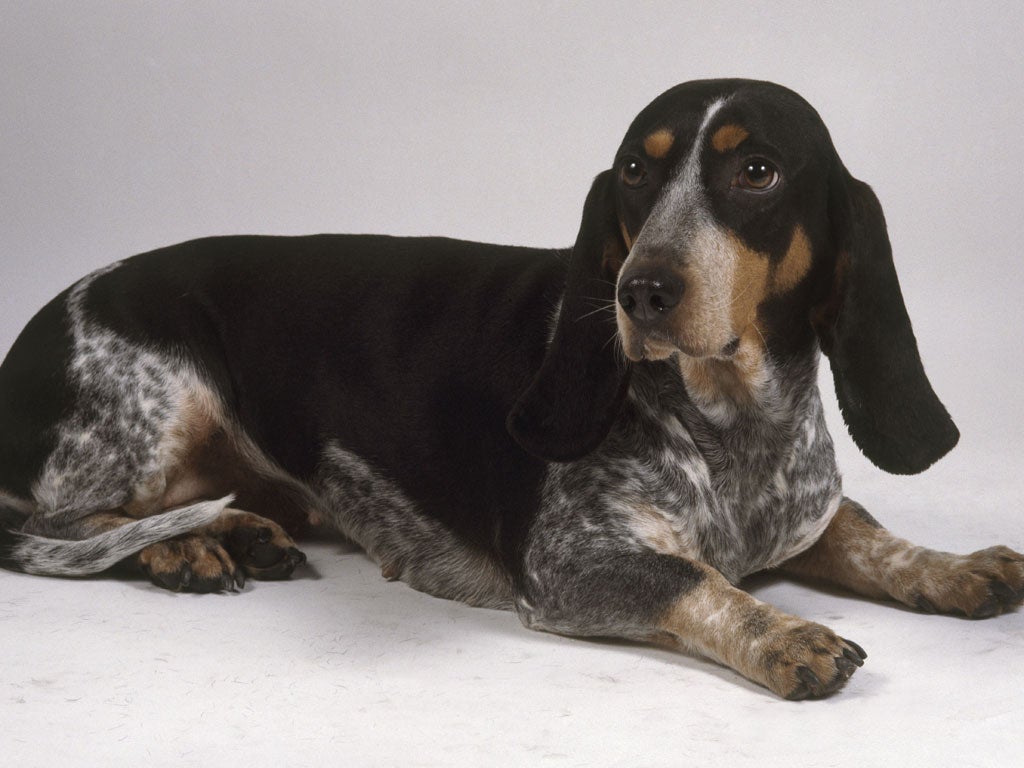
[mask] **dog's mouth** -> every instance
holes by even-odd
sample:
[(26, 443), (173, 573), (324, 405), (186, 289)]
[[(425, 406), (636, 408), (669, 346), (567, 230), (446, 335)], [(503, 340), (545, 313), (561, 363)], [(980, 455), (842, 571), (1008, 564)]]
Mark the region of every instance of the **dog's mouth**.
[(620, 333), (620, 337), (623, 341), (622, 347), (627, 358), (634, 362), (664, 360), (679, 354), (696, 359), (706, 359), (729, 360), (735, 357), (740, 347), (740, 336), (735, 336), (724, 344), (701, 344), (682, 339), (673, 338), (662, 332), (655, 330), (644, 332), (632, 331), (625, 334)]

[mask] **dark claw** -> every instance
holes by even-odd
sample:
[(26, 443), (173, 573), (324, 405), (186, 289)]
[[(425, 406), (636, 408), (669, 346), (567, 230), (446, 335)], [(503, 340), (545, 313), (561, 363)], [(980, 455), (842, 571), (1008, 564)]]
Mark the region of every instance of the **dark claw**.
[(1000, 609), (999, 601), (994, 597), (983, 602), (970, 614), (970, 618), (977, 619), (991, 618), (999, 613)]
[(792, 701), (800, 701), (808, 698), (810, 692), (805, 684), (802, 683), (787, 695), (785, 699)]
[(1017, 592), (1003, 582), (993, 580), (989, 585), (990, 593), (1004, 605), (1013, 604), (1017, 599)]
[(843, 648), (843, 657), (851, 663), (858, 667), (864, 666), (864, 659), (857, 652), (850, 648)]
[[(852, 641), (845, 638), (840, 638), (840, 640), (852, 649), (859, 656), (861, 661), (867, 658), (866, 652), (856, 643)], [(845, 656), (845, 650), (844, 653)]]
[(937, 609), (934, 604), (922, 595), (919, 595), (915, 601), (915, 607), (922, 612), (929, 614), (937, 614)]
[(196, 579), (191, 580), (187, 591), (199, 594), (208, 594), (224, 591), (224, 575), (222, 574), (212, 578)]
[(150, 578), (161, 587), (173, 591), (177, 591), (181, 586), (181, 571), (163, 573), (151, 571), (149, 573)]
[(839, 679), (843, 681), (847, 679), (853, 674), (857, 667), (862, 665), (864, 662), (859, 660), (855, 662), (847, 656), (844, 648), (844, 655), (839, 657), (835, 657), (834, 663), (839, 671)]
[[(267, 566), (259, 567), (259, 560), (253, 560), (254, 571), (250, 571), (250, 575), (261, 580), (287, 580), (298, 566), (306, 562), (306, 555), (295, 547), (284, 550), (276, 546), (268, 545), (264, 552), (266, 559), (262, 562), (267, 562)], [(271, 547), (273, 548), (274, 556), (272, 560), (269, 556)]]

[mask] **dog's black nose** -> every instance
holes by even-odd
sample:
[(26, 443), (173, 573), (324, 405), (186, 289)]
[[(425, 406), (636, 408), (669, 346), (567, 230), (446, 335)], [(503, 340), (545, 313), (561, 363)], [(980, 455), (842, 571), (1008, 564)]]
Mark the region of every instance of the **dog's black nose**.
[(651, 324), (658, 321), (680, 302), (684, 288), (683, 283), (667, 270), (656, 270), (631, 271), (623, 276), (618, 285), (618, 301), (627, 314), (633, 321), (643, 324)]

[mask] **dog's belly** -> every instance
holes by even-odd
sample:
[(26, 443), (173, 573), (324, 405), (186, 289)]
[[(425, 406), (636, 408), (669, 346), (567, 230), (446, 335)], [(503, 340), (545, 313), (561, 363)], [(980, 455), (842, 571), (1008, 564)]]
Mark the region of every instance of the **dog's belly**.
[(397, 485), (363, 459), (332, 442), (325, 451), (316, 483), (327, 522), (361, 547), (381, 566), (382, 574), (390, 580), (401, 580), (416, 589), (436, 596), (489, 608), (510, 608), (514, 604), (511, 578), (493, 555), (468, 542), (442, 523), (424, 514)]

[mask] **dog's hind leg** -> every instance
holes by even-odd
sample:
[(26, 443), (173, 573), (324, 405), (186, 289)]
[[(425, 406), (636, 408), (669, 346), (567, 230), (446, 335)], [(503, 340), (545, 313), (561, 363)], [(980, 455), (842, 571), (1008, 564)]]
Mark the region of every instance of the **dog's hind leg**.
[[(60, 531), (61, 538), (51, 538), (30, 533), (47, 527), (45, 518), (25, 520), (13, 537), (6, 555), (7, 563), (25, 572), (45, 575), (80, 576), (100, 572), (121, 563), (135, 567), (160, 586), (177, 591), (206, 592), (228, 591), (243, 585), (247, 576), (260, 580), (286, 579), (305, 558), (284, 530), (274, 522), (254, 514), (227, 507), (231, 497), (215, 501), (205, 501), (138, 519), (117, 511), (91, 514), (64, 525)], [(184, 525), (190, 532), (175, 535)]]
[(84, 307), (89, 277), (42, 310), (29, 324), (0, 368), (0, 559), (8, 567), (30, 573), (70, 576), (98, 573), (129, 559), (161, 586), (199, 591), (228, 589), (245, 575), (257, 578), (285, 578), (303, 558), (283, 529), (272, 521), (228, 508), (233, 493), (247, 509), (276, 517), (293, 528), (314, 501), (311, 494), (267, 458), (228, 416), (225, 404), (197, 365), (169, 350), (145, 347), (89, 320)]

